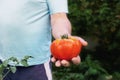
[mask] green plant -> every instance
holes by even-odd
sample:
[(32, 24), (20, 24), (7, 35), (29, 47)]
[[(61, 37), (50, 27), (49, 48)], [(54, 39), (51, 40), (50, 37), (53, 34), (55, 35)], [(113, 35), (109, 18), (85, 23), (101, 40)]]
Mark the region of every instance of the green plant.
[[(110, 72), (118, 71), (119, 70), (120, 72), (120, 63), (119, 65), (120, 59), (120, 24), (120, 0), (69, 0), (69, 12), (68, 16), (72, 23), (73, 29), (73, 35), (77, 35), (82, 37), (88, 41), (90, 42), (88, 44), (92, 47), (93, 43), (97, 43), (97, 46), (94, 47), (94, 49), (89, 48), (88, 52), (86, 53), (92, 52), (90, 55), (94, 57), (94, 59), (96, 59), (100, 61), (105, 69), (106, 69)], [(91, 41), (89, 41), (89, 38), (93, 40)], [(87, 54), (84, 57), (88, 54), (84, 53), (85, 54)]]
[[(23, 66), (27, 67), (28, 65), (27, 61), (28, 61), (29, 58), (33, 58), (30, 56), (24, 56), (24, 58), (19, 61), (16, 57), (10, 57), (10, 58), (5, 60), (0, 63), (0, 80), (3, 80), (11, 70), (12, 73), (14, 73), (16, 72), (16, 66), (20, 64)], [(9, 65), (9, 63), (12, 63), (12, 65)], [(5, 72), (3, 71), (7, 70), (7, 72)]]
[(71, 67), (67, 68), (69, 67), (65, 68), (66, 67), (59, 68), (55, 68), (54, 66), (53, 75), (54, 80), (107, 80), (112, 79), (111, 75), (109, 75), (109, 74), (101, 65), (97, 60), (94, 60), (90, 57), (92, 56), (87, 56), (84, 61), (82, 61), (80, 65), (74, 66), (76, 65), (71, 65)]
[[(120, 68), (120, 26), (120, 0), (69, 0), (69, 12), (68, 16), (72, 24), (73, 32), (72, 34), (75, 35), (83, 37), (84, 39), (88, 41), (88, 47), (84, 48), (84, 50), (82, 50), (81, 59), (83, 60), (81, 64), (80, 65), (68, 68), (57, 68), (57, 69), (53, 67), (54, 71), (53, 73), (55, 77), (55, 80), (107, 80), (120, 80), (119, 74)], [(89, 54), (92, 58), (92, 61), (89, 57), (87, 61), (86, 59), (89, 52)], [(98, 44), (93, 47), (91, 48), (94, 44)], [(103, 72), (100, 68), (99, 70), (99, 67), (103, 69), (104, 69)], [(90, 79), (85, 79), (86, 76), (86, 78), (90, 77)], [(99, 65), (101, 66), (98, 67), (98, 64)], [(93, 76), (93, 72), (95, 76)], [(87, 64), (90, 63), (89, 65)]]
[(120, 70), (119, 72), (115, 72), (111, 75), (113, 75), (113, 80), (120, 80)]

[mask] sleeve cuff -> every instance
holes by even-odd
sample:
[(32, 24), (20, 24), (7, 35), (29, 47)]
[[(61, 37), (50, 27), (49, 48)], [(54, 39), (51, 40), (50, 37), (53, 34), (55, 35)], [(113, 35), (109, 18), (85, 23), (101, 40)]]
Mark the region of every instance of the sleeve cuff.
[(62, 12), (68, 13), (68, 0), (46, 0), (48, 1), (49, 11), (50, 9), (50, 14), (52, 14)]

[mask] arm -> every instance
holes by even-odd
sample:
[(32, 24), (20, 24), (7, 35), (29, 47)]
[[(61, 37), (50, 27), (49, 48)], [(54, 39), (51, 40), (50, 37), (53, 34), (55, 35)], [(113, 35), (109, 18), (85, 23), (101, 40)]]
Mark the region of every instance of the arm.
[[(67, 17), (66, 13), (54, 13), (56, 14), (52, 14), (51, 17), (52, 32), (54, 38), (56, 39), (61, 37), (61, 35), (68, 34), (68, 36), (71, 36), (71, 30), (72, 32), (71, 24), (68, 18)], [(53, 62), (55, 62), (55, 64), (57, 67), (64, 66), (69, 66), (70, 64), (71, 63), (65, 60), (61, 60), (63, 61), (57, 60), (56, 62), (56, 59), (54, 57), (50, 60)], [(80, 56), (76, 56), (78, 57), (74, 57), (72, 60), (73, 63), (75, 64), (79, 64), (80, 62)], [(81, 38), (76, 36), (73, 36), (77, 38), (82, 42), (83, 46), (86, 46), (87, 44), (88, 43)]]
[(56, 13), (54, 14), (53, 15), (52, 13), (51, 18), (52, 32), (53, 36), (55, 39), (59, 38), (63, 35), (66, 34), (70, 36), (71, 34), (71, 24), (67, 17), (66, 13)]

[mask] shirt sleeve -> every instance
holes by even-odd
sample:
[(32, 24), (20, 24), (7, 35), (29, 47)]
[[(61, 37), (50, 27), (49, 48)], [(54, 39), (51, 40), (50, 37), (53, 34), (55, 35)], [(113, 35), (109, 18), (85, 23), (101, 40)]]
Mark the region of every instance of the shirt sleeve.
[(48, 1), (49, 11), (50, 9), (50, 14), (61, 12), (69, 13), (68, 12), (68, 0), (46, 0)]

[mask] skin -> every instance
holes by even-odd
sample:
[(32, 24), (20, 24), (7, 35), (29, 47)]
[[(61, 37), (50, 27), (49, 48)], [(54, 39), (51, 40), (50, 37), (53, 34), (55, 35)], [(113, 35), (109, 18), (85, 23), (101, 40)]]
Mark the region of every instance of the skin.
[[(71, 24), (68, 18), (66, 13), (54, 13), (56, 14), (52, 14), (51, 17), (51, 22), (52, 30), (52, 34), (55, 39), (58, 39), (62, 36), (60, 35), (68, 34), (66, 35), (71, 36), (77, 38), (79, 41), (80, 39), (80, 43), (81, 42), (83, 46), (87, 46), (88, 45), (87, 41), (86, 41), (82, 38), (78, 36), (73, 36), (71, 35), (72, 29)], [(62, 61), (58, 60), (56, 60), (53, 56), (51, 59), (52, 62), (56, 64), (54, 65), (57, 67), (65, 66), (63, 67), (69, 67), (71, 63), (72, 61), (72, 63), (76, 65), (80, 64), (81, 60), (80, 56), (78, 56), (73, 58), (72, 57), (71, 62), (65, 60), (60, 60)]]

